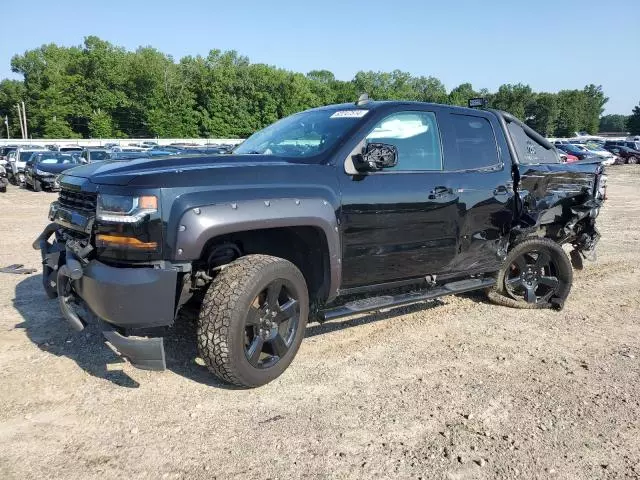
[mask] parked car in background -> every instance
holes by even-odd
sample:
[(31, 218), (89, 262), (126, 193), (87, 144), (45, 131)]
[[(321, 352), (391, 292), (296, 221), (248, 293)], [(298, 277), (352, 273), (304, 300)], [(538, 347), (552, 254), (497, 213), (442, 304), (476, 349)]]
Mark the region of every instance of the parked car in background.
[(206, 146), (204, 147), (200, 147), (196, 149), (194, 149), (194, 153), (203, 154), (224, 154), (229, 153), (227, 149), (220, 147), (216, 147)]
[(6, 192), (8, 184), (9, 183), (7, 177), (7, 172), (4, 166), (0, 165), (0, 193), (2, 193)]
[(81, 158), (85, 160), (86, 163), (91, 163), (97, 161), (102, 161), (110, 159), (110, 153), (108, 150), (101, 148), (98, 149), (89, 147), (84, 149), (81, 154)]
[(583, 160), (591, 158), (599, 158), (594, 154), (590, 152), (584, 148), (580, 148), (573, 144), (559, 144), (555, 146), (561, 150), (576, 157), (580, 160)]
[(606, 141), (604, 146), (606, 147), (615, 146), (622, 146), (636, 150), (640, 151), (640, 141), (622, 140), (617, 140), (613, 141)]
[(67, 153), (76, 152), (80, 154), (82, 153), (83, 149), (84, 148), (78, 145), (76, 146), (71, 145), (73, 146), (62, 146), (58, 148), (58, 151)]
[(132, 146), (128, 146), (126, 147), (122, 147), (121, 146), (120, 151), (127, 152), (144, 152), (148, 151), (148, 149)]
[(580, 160), (575, 156), (567, 153), (561, 150), (558, 150), (558, 154), (560, 158), (560, 160), (564, 163), (574, 163)]
[(2, 146), (4, 147), (0, 147), (0, 166), (2, 166), (6, 167), (8, 164), (7, 155), (8, 157), (9, 152), (14, 151), (19, 147), (16, 146)]
[(160, 146), (155, 146), (146, 151), (151, 157), (171, 156), (183, 153), (183, 150), (168, 146), (166, 147)]
[(612, 165), (615, 163), (616, 159), (615, 155), (611, 152), (591, 143), (580, 145), (576, 145), (588, 153), (591, 153), (603, 159), (603, 164), (609, 166), (607, 165)]
[(25, 179), (25, 171), (26, 163), (30, 158), (33, 153), (48, 151), (43, 147), (28, 148), (18, 147), (17, 149), (9, 153), (7, 158), (9, 164), (7, 170), (8, 177), (10, 182), (15, 185), (24, 185)]
[(147, 152), (139, 152), (133, 151), (135, 152), (125, 151), (111, 151), (110, 154), (110, 160), (122, 161), (123, 160), (131, 160), (141, 158), (149, 158), (151, 155)]
[(640, 163), (640, 151), (624, 146), (613, 145), (605, 147), (612, 153), (618, 156), (623, 159), (624, 163), (631, 164), (635, 164)]
[(41, 152), (33, 153), (26, 163), (25, 172), (25, 186), (31, 187), (34, 191), (38, 192), (46, 189), (54, 191), (60, 188), (56, 177), (64, 171), (79, 165), (83, 163), (79, 157), (70, 153), (56, 152), (50, 152)]

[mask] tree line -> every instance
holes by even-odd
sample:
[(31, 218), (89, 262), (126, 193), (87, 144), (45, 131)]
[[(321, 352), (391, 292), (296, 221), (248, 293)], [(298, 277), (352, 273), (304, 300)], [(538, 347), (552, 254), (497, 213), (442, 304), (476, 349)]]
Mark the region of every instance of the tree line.
[(178, 61), (152, 47), (141, 47), (132, 52), (93, 36), (85, 38), (83, 45), (68, 47), (48, 44), (13, 57), (11, 63), (12, 71), (22, 75), (23, 80), (3, 80), (0, 84), (0, 117), (8, 116), (11, 136), (18, 138), (20, 131), (15, 104), (25, 100), (29, 133), (35, 138), (204, 137), (219, 138), (241, 138), (285, 116), (308, 108), (335, 103), (352, 102), (364, 91), (375, 100), (412, 100), (443, 103), (465, 106), (470, 97), (486, 96), (490, 107), (507, 110), (544, 135), (551, 136), (571, 136), (577, 131), (597, 133), (603, 108), (608, 99), (600, 86), (588, 85), (582, 89), (564, 90), (556, 93), (534, 92), (530, 86), (522, 84), (504, 84), (493, 93), (485, 89), (477, 90), (469, 83), (463, 83), (448, 92), (441, 81), (431, 76), (416, 76), (398, 70), (391, 72), (360, 71), (349, 81), (338, 80), (329, 70), (318, 70), (303, 74), (263, 64), (256, 64), (234, 51), (213, 50), (206, 56), (185, 56)]

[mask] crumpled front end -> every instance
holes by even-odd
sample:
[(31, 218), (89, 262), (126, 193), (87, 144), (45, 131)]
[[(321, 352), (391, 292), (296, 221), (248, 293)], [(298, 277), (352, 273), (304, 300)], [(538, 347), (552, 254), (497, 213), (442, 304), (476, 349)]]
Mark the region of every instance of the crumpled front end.
[[(95, 253), (100, 250), (95, 244), (96, 228), (95, 200), (97, 194), (75, 192), (73, 200), (53, 202), (49, 215), (51, 222), (33, 243), (33, 248), (41, 250), (43, 266), (43, 284), (45, 291), (50, 298), (57, 298), (61, 313), (75, 331), (83, 330), (88, 322), (97, 318), (109, 343), (135, 366), (144, 369), (160, 370), (165, 368), (165, 357), (162, 337), (139, 336), (152, 329), (172, 325), (175, 316), (176, 296), (179, 271), (170, 264), (161, 262), (151, 263), (108, 263)], [(61, 199), (71, 195), (64, 185)]]

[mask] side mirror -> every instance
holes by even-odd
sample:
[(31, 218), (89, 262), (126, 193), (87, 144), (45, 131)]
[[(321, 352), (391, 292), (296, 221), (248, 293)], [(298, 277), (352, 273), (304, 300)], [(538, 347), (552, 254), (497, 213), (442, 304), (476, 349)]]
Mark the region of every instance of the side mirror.
[(353, 162), (355, 167), (359, 172), (376, 171), (386, 168), (397, 166), (398, 154), (396, 146), (382, 143), (368, 143), (361, 154), (355, 155), (353, 158)]

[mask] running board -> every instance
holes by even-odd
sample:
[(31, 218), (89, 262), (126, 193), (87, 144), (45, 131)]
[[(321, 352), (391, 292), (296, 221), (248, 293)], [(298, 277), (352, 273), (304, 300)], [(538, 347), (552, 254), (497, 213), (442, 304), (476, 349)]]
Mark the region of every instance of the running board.
[(443, 296), (471, 291), (494, 286), (496, 280), (492, 278), (469, 279), (452, 282), (425, 290), (403, 294), (382, 296), (367, 298), (353, 301), (343, 305), (325, 310), (321, 312), (324, 321), (328, 321), (356, 314), (369, 312), (383, 309), (400, 307), (424, 301), (432, 300)]

